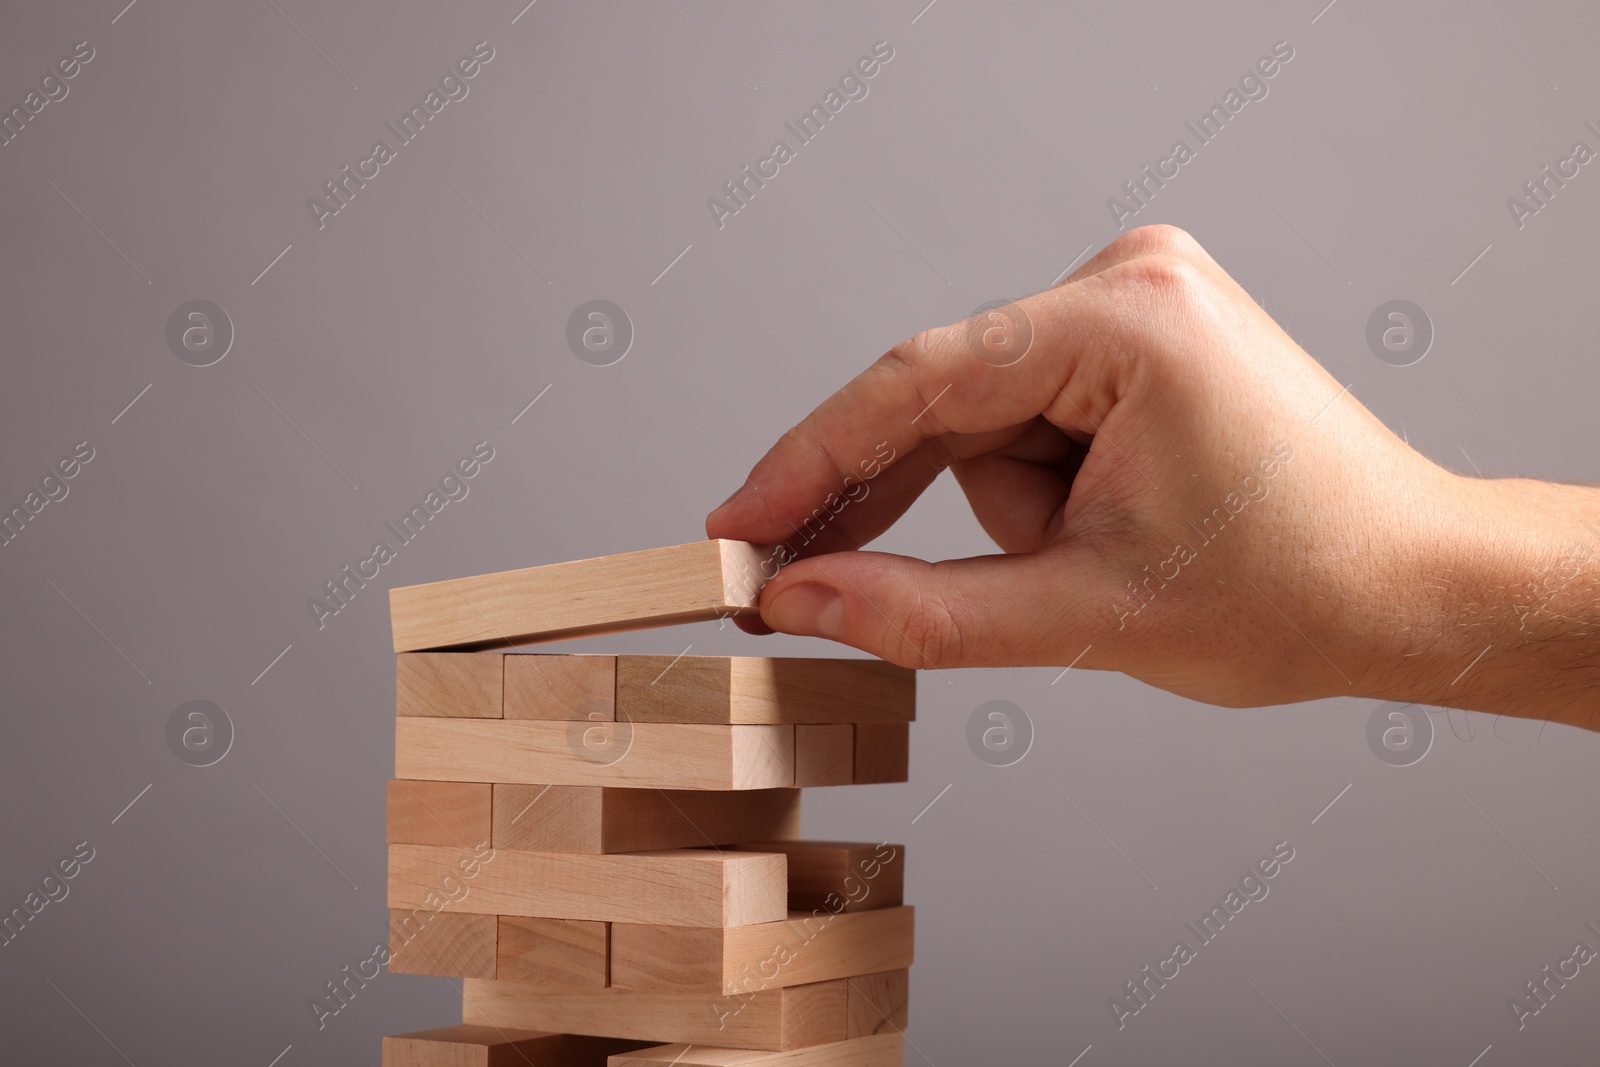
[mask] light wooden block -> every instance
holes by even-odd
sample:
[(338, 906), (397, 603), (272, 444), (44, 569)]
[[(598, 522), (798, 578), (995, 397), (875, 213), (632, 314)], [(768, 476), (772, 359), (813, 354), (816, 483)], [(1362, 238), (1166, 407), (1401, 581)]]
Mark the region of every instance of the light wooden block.
[(915, 718), (915, 672), (879, 660), (747, 657), (622, 655), (617, 657), (616, 696), (619, 715), (635, 722), (691, 722), (737, 724), (879, 722), (906, 722)]
[(586, 786), (499, 784), (493, 786), (493, 847), (529, 851), (613, 853), (732, 844), (741, 841), (795, 838), (800, 832), (800, 791), (791, 788), (731, 791), (620, 789)]
[(847, 982), (847, 1035), (853, 1039), (876, 1034), (889, 1034), (897, 1037), (908, 1027), (909, 975), (907, 970), (900, 969), (850, 978)]
[(615, 632), (755, 613), (769, 551), (743, 542), (721, 540), (699, 542), (401, 588), (390, 590), (391, 625), (395, 652), (429, 649), (507, 648), (531, 642)]
[(908, 780), (909, 768), (909, 723), (857, 723), (856, 728), (854, 774), (854, 781), (858, 784), (904, 782)]
[(495, 916), (447, 912), (434, 913), (426, 908), (391, 910), (389, 970), (402, 973), (487, 978), (497, 977), (497, 932)]
[(502, 717), (503, 657), (500, 653), (450, 653), (425, 652), (401, 654), (397, 658), (396, 691), (398, 716), (497, 718)]
[(396, 720), (396, 778), (412, 779), (676, 789), (732, 790), (789, 787), (794, 781), (794, 726), (774, 725), (645, 724), (424, 718), (404, 718)]
[(623, 1054), (640, 1047), (641, 1042), (560, 1034), (490, 1026), (458, 1025), (383, 1037), (382, 1067), (530, 1067), (604, 1067), (611, 1055)]
[(716, 927), (777, 921), (786, 915), (786, 860), (782, 854), (749, 851), (669, 850), (612, 855), (535, 852), (496, 849), (476, 863), (476, 873), (469, 877), (461, 873), (462, 850), (435, 846), (397, 844), (389, 847), (388, 905), (395, 909), (439, 906), (441, 886), (462, 885), (466, 891), (455, 903), (443, 902), (448, 910), (481, 914)]
[(793, 912), (782, 922), (724, 929), (712, 929), (617, 923), (611, 927), (611, 982), (614, 986), (644, 990), (695, 992), (728, 995), (907, 968), (913, 962), (914, 908), (895, 907), (878, 910), (836, 914)]
[(734, 997), (709, 997), (704, 994), (648, 992), (612, 988), (590, 991), (554, 990), (549, 987), (516, 982), (469, 979), (463, 985), (464, 1023), (585, 1034), (604, 1034), (641, 1040), (752, 1049), (783, 1050), (840, 1041), (847, 1037), (848, 988), (845, 980), (766, 990), (756, 994)]
[(780, 1052), (712, 1048), (679, 1044), (658, 1046), (612, 1056), (607, 1060), (607, 1067), (904, 1067), (904, 1038), (898, 1034), (884, 1034)]
[(513, 654), (504, 656), (504, 719), (525, 719), (611, 721), (616, 719), (615, 682), (617, 657), (606, 655), (563, 655)]
[(496, 973), (484, 976), (546, 985), (601, 988), (609, 985), (610, 924), (604, 922), (507, 916), (499, 916), (498, 921), (499, 934)]
[(489, 783), (389, 780), (387, 791), (387, 838), (389, 842), (454, 846), (468, 849), (492, 841), (492, 788)]
[(855, 725), (848, 723), (832, 724), (800, 724), (795, 726), (795, 786), (809, 787), (853, 784), (854, 778)]
[(773, 841), (744, 843), (733, 847), (764, 853), (783, 853), (788, 859), (788, 909), (793, 911), (855, 912), (903, 905), (904, 869), (904, 845), (822, 841)]

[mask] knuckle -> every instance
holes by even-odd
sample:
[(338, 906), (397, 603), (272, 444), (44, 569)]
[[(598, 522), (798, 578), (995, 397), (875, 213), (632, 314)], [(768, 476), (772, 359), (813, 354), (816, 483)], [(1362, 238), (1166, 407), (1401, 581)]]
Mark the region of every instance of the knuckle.
[(1112, 244), (1126, 255), (1141, 255), (1164, 254), (1191, 255), (1201, 250), (1198, 242), (1186, 231), (1179, 227), (1163, 223), (1157, 223), (1136, 228), (1118, 237)]
[(1137, 303), (1142, 312), (1167, 312), (1194, 307), (1204, 302), (1206, 279), (1204, 271), (1188, 258), (1169, 252), (1163, 252), (1142, 256), (1128, 261), (1116, 267), (1114, 280), (1118, 289)]
[(936, 330), (923, 330), (892, 347), (884, 356), (884, 361), (904, 372), (915, 381), (932, 363)]
[(911, 395), (918, 408), (927, 408), (930, 397), (927, 386), (934, 367), (934, 330), (925, 330), (891, 348), (877, 363), (876, 370), (891, 376), (890, 381), (898, 378), (897, 387)]

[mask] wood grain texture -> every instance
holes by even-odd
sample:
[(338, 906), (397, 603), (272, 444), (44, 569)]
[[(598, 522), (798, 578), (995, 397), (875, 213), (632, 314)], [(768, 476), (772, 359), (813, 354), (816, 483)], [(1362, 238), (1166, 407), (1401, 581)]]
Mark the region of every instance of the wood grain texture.
[(757, 546), (731, 541), (706, 541), (394, 589), (389, 592), (394, 651), (515, 647), (520, 644), (755, 613), (768, 553)]
[(846, 1039), (848, 990), (845, 980), (767, 990), (740, 997), (711, 997), (698, 993), (658, 993), (613, 988), (590, 991), (571, 991), (515, 982), (469, 979), (463, 984), (464, 1023), (585, 1034), (601, 1034), (662, 1043), (679, 1042), (717, 1047), (782, 1050), (840, 1041)]
[(499, 936), (496, 974), (478, 976), (557, 986), (603, 988), (609, 984), (609, 924), (604, 922), (558, 919), (499, 916), (498, 921)]
[(539, 1032), (521, 1029), (470, 1025), (458, 1025), (384, 1037), (382, 1048), (382, 1067), (529, 1067), (604, 1067), (610, 1056), (641, 1048), (642, 1042)]
[(387, 787), (387, 838), (389, 842), (454, 846), (469, 848), (492, 841), (492, 788), (488, 783), (390, 780)]
[(847, 983), (847, 1036), (855, 1038), (876, 1034), (889, 1034), (897, 1037), (908, 1027), (909, 975), (905, 968), (850, 978)]
[(612, 1056), (607, 1062), (607, 1067), (903, 1067), (905, 1039), (899, 1034), (883, 1034), (780, 1052), (713, 1048), (680, 1044), (657, 1046)]
[(513, 654), (504, 656), (504, 719), (523, 719), (612, 721), (616, 719), (615, 682), (617, 657), (606, 655), (565, 655)]
[(451, 911), (482, 914), (717, 927), (776, 921), (786, 915), (786, 860), (781, 854), (748, 851), (670, 850), (614, 855), (532, 852), (498, 849), (483, 858), (470, 878), (460, 873), (461, 850), (434, 846), (397, 844), (389, 847), (388, 900), (392, 910), (440, 906), (440, 897), (454, 884), (466, 889), (441, 905)]
[(794, 771), (794, 726), (646, 724), (421, 718), (403, 718), (396, 721), (396, 778), (409, 779), (677, 789), (736, 790), (792, 786)]
[(495, 916), (447, 912), (438, 914), (406, 909), (390, 911), (390, 972), (462, 977), (497, 978), (497, 929)]
[(795, 726), (795, 786), (800, 787), (813, 787), (853, 784), (854, 778), (855, 725), (848, 723), (833, 724), (799, 724)]
[(446, 653), (425, 652), (397, 655), (396, 689), (397, 715), (404, 716), (498, 718), (502, 717), (503, 657), (500, 653)]
[(619, 715), (635, 722), (685, 722), (739, 724), (874, 722), (907, 722), (915, 718), (915, 672), (879, 660), (804, 658), (622, 655), (617, 658), (617, 706)]
[(728, 995), (907, 968), (913, 961), (914, 908), (895, 907), (878, 910), (836, 914), (793, 912), (781, 922), (724, 929), (711, 929), (616, 923), (611, 928), (611, 983), (618, 987), (644, 990), (694, 992)]
[(904, 846), (886, 843), (880, 844), (826, 841), (770, 841), (738, 844), (733, 849), (748, 849), (762, 853), (781, 853), (788, 857), (788, 907), (790, 911), (858, 912), (903, 905), (904, 869)]
[(801, 794), (791, 788), (729, 791), (625, 789), (584, 786), (557, 786), (522, 784), (493, 785), (493, 847), (530, 851), (613, 853), (732, 844), (739, 841), (795, 838), (799, 835)]
[(856, 784), (904, 782), (909, 778), (909, 723), (858, 723), (855, 728), (856, 733), (854, 771)]

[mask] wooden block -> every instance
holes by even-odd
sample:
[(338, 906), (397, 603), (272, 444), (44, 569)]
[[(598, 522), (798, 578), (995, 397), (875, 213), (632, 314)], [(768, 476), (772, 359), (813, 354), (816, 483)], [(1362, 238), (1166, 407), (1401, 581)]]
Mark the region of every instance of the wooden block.
[(429, 653), (404, 653), (397, 657), (396, 691), (398, 716), (497, 718), (502, 717), (503, 655), (496, 653)]
[(464, 977), (493, 978), (497, 976), (497, 932), (495, 916), (448, 912), (434, 913), (426, 908), (391, 910), (389, 969), (393, 972)]
[(895, 907), (854, 913), (792, 913), (782, 922), (724, 929), (711, 929), (616, 923), (611, 928), (611, 981), (614, 986), (644, 990), (694, 992), (729, 995), (908, 968), (913, 962), (914, 908)]
[(853, 1039), (875, 1034), (891, 1034), (897, 1037), (908, 1027), (909, 977), (907, 969), (890, 971), (850, 978), (847, 983), (847, 1035)]
[(612, 1056), (607, 1062), (608, 1067), (904, 1067), (904, 1038), (898, 1033), (852, 1039), (783, 1052), (764, 1052), (752, 1050), (711, 1048), (695, 1045), (664, 1045)]
[(469, 848), (490, 842), (492, 838), (492, 786), (487, 783), (389, 780), (387, 796), (387, 838), (389, 842), (454, 846)]
[(856, 912), (903, 905), (904, 866), (903, 845), (821, 841), (773, 841), (756, 843), (742, 843), (732, 847), (764, 853), (782, 853), (788, 857), (788, 907), (790, 911)]
[[(781, 854), (748, 851), (666, 850), (615, 855), (532, 852), (495, 849), (473, 865), (476, 872), (468, 877), (459, 866), (465, 855), (461, 850), (436, 846), (396, 844), (389, 847), (388, 906), (396, 909), (441, 906), (452, 911), (482, 914), (717, 927), (777, 921), (785, 915), (786, 860)], [(451, 884), (466, 889), (453, 901), (439, 899)]]
[(604, 922), (507, 916), (500, 916), (496, 974), (482, 976), (550, 985), (602, 988), (609, 984), (609, 924)]
[(382, 1067), (526, 1067), (533, 1063), (541, 1067), (604, 1067), (610, 1055), (624, 1054), (640, 1048), (641, 1042), (472, 1025), (459, 1025), (383, 1037)]
[(616, 692), (619, 715), (635, 722), (684, 722), (742, 724), (875, 722), (907, 722), (915, 717), (915, 672), (876, 659), (841, 659), (625, 655), (617, 657)]
[(833, 724), (800, 724), (795, 726), (795, 786), (800, 787), (847, 785), (853, 782), (855, 726), (849, 723)]
[(464, 982), (464, 1023), (585, 1034), (604, 1034), (640, 1040), (751, 1049), (782, 1050), (840, 1041), (846, 1039), (848, 990), (845, 980), (766, 990), (743, 997), (709, 997), (700, 993), (645, 992), (613, 988), (588, 991), (563, 990), (517, 982), (468, 979)]
[(493, 847), (530, 851), (613, 853), (732, 844), (740, 841), (795, 838), (800, 828), (800, 792), (791, 788), (732, 791), (617, 789), (599, 787), (498, 784), (493, 786)]
[(854, 773), (857, 784), (904, 782), (908, 780), (909, 766), (909, 723), (857, 723), (856, 727)]
[(615, 721), (615, 681), (617, 657), (606, 655), (560, 655), (514, 654), (504, 656), (505, 691), (503, 705), (505, 719), (524, 719)]
[(769, 551), (746, 543), (719, 539), (394, 589), (389, 592), (395, 652), (429, 649), (511, 647), (532, 642), (622, 631), (755, 613)]
[(794, 727), (778, 725), (689, 725), (421, 718), (403, 718), (396, 721), (396, 778), (412, 779), (676, 789), (739, 790), (792, 786), (794, 778)]

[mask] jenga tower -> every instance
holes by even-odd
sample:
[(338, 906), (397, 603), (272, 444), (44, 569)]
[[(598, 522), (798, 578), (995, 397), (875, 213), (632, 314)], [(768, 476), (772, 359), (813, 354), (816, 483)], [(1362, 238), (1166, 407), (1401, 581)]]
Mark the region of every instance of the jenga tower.
[(765, 561), (754, 545), (704, 542), (393, 590), (390, 601), (397, 662), (396, 776), (388, 788), (390, 970), (463, 978), (463, 1024), (384, 1038), (385, 1067), (728, 1067), (900, 1067), (913, 948), (913, 909), (903, 903), (903, 845), (800, 840), (800, 787), (906, 781), (909, 729), (915, 706), (914, 673), (880, 661), (650, 655), (537, 655), (502, 650), (542, 640), (753, 613)]

